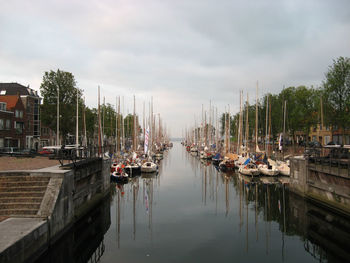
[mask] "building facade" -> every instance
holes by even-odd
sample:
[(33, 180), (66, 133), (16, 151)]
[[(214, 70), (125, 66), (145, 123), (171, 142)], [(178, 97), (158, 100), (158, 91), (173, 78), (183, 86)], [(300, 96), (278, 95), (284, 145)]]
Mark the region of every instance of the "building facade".
[(0, 148), (11, 147), (20, 148), (25, 148), (25, 143), (26, 129), (25, 125), (26, 119), (26, 115), (25, 108), (19, 95), (0, 95)]
[(23, 104), (25, 111), (25, 116), (26, 116), (24, 125), (26, 129), (25, 140), (25, 148), (32, 149), (39, 149), (40, 145), (40, 131), (41, 133), (40, 124), (40, 108), (39, 110), (41, 99), (37, 92), (30, 88), (17, 83), (0, 83), (0, 96), (11, 96), (15, 95), (19, 96)]
[(332, 127), (328, 126), (320, 125), (322, 124), (317, 124), (317, 125), (310, 128), (309, 139), (309, 141), (318, 142), (322, 145), (324, 146), (333, 141)]

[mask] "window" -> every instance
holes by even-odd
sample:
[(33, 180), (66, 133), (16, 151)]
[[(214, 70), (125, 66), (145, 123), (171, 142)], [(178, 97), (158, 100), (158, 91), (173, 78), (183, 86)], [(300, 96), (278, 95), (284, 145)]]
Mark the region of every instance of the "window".
[(19, 118), (19, 110), (15, 110), (15, 117), (18, 118)]
[(326, 144), (326, 145), (331, 141), (330, 136), (324, 136), (324, 144)]
[(23, 112), (22, 109), (19, 113), (20, 118), (23, 118)]
[(11, 129), (11, 122), (8, 118), (6, 121), (6, 129), (9, 130)]
[(15, 127), (16, 131), (18, 134), (22, 134), (24, 126), (24, 123), (22, 122), (15, 122)]
[(3, 130), (4, 128), (4, 120), (2, 119), (0, 119), (0, 130)]
[(6, 111), (6, 103), (4, 102), (0, 102), (0, 110), (5, 111)]
[(2, 138), (0, 138), (0, 148), (3, 148), (4, 146), (4, 139)]

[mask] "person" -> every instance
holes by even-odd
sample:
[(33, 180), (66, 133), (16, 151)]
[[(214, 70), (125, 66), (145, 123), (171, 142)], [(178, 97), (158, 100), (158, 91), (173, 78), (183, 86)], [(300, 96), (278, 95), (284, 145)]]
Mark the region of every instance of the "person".
[(283, 142), (283, 138), (281, 133), (280, 135), (279, 142), (279, 150), (281, 154), (282, 152)]

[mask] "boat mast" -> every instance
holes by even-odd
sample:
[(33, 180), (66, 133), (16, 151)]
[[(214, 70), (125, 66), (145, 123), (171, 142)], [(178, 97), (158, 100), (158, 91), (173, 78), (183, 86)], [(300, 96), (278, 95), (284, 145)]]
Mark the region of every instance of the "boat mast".
[(286, 139), (285, 136), (285, 130), (286, 114), (286, 110), (287, 102), (285, 99), (284, 104), (284, 113), (283, 128), (283, 138), (282, 136), (283, 140), (282, 147), (283, 159), (284, 161), (284, 153), (285, 149), (284, 148)]
[(211, 100), (210, 100), (209, 115), (209, 123), (208, 127), (209, 137), (209, 145), (213, 144), (212, 143), (212, 131), (211, 133), (212, 128), (211, 130), (212, 124), (212, 111), (211, 104)]
[(248, 142), (249, 134), (249, 125), (248, 121), (249, 113), (249, 96), (247, 92), (246, 112), (246, 128), (245, 133), (246, 149), (247, 155), (249, 152)]
[(79, 114), (78, 109), (79, 111), (78, 104), (78, 95), (79, 95), (78, 91), (79, 91), (77, 87), (76, 94), (76, 147), (78, 147), (79, 143), (79, 137), (78, 139), (79, 134), (79, 130), (78, 115)]
[(101, 148), (102, 146), (101, 133), (101, 122), (100, 105), (100, 86), (98, 86), (98, 155), (100, 158), (102, 150)]
[(143, 141), (145, 142), (146, 129), (145, 124), (145, 101), (143, 101)]
[(240, 93), (240, 110), (238, 124), (237, 142), (237, 146), (236, 151), (237, 154), (240, 154), (239, 150), (240, 146), (240, 133), (241, 117), (241, 90)]
[(266, 99), (266, 113), (265, 122), (266, 126), (265, 133), (265, 151), (267, 154), (268, 148), (268, 111), (269, 101), (268, 97), (269, 98), (267, 94)]
[(60, 125), (59, 118), (60, 120), (59, 114), (60, 116), (59, 107), (59, 99), (60, 95), (59, 91), (59, 87), (57, 87), (57, 129), (56, 134), (57, 138), (56, 139), (56, 144), (59, 145), (60, 145), (59, 132), (59, 123)]
[(244, 108), (244, 102), (243, 95), (243, 91), (242, 89), (240, 96), (241, 100), (240, 117), (240, 140), (239, 147), (240, 147), (239, 151), (240, 155), (242, 153), (242, 149), (241, 147), (243, 143), (243, 131), (244, 127), (243, 129), (244, 115), (243, 116)]
[(120, 117), (121, 125), (121, 150), (124, 150), (124, 142), (125, 132), (124, 127), (125, 129), (124, 124), (124, 116), (123, 118), (124, 112), (124, 95), (122, 98), (122, 113)]
[[(270, 142), (271, 134), (271, 113), (272, 101), (270, 95), (269, 98), (270, 96), (269, 105), (269, 124), (268, 139), (268, 143)], [(268, 155), (269, 157), (269, 152)]]
[(83, 146), (86, 147), (87, 147), (87, 138), (86, 127), (86, 123), (85, 108), (86, 108), (85, 105), (85, 98), (84, 96), (84, 100), (83, 113), (83, 117), (84, 133)]
[(260, 151), (259, 150), (258, 141), (258, 82), (257, 80), (256, 93), (256, 108), (255, 125), (255, 136), (256, 152)]
[(230, 123), (231, 125), (230, 121), (231, 123), (230, 116), (230, 105), (228, 105), (228, 123), (227, 132), (228, 130), (227, 136), (228, 148), (228, 152), (229, 152), (231, 151), (230, 146), (230, 125), (231, 127)]
[(105, 112), (106, 108), (105, 103), (105, 97), (103, 97), (103, 101), (102, 116), (102, 141), (104, 144), (103, 140), (104, 142), (105, 127)]
[(137, 147), (136, 149), (136, 109), (135, 94), (134, 97), (134, 104), (133, 119), (133, 151), (136, 151)]
[(218, 152), (219, 148), (219, 129), (218, 114), (217, 107), (215, 107), (216, 113), (216, 126), (215, 131), (216, 145), (216, 149)]

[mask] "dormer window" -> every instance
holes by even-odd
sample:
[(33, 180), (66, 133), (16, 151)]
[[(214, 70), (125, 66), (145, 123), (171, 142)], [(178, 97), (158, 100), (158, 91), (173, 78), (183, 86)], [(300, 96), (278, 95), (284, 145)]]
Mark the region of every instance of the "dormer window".
[(18, 118), (23, 118), (23, 111), (19, 110), (15, 110), (15, 117)]
[(6, 111), (6, 106), (7, 106), (5, 102), (0, 102), (0, 110), (2, 111)]

